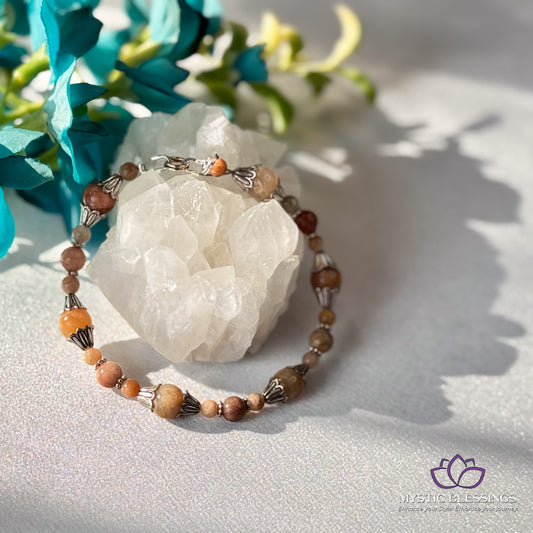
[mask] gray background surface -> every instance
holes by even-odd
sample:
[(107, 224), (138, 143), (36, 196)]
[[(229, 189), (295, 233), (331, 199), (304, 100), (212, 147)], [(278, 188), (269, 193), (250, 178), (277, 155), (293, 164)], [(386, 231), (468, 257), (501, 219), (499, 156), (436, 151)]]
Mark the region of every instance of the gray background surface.
[[(56, 319), (62, 305), (58, 256), (65, 243), (61, 221), (7, 196), (17, 221), (18, 238), (12, 253), (0, 265), (1, 416), (0, 421), (0, 531), (164, 531), (203, 532), (308, 531), (529, 531), (532, 518), (532, 313), (533, 135), (532, 50), (533, 9), (529, 1), (449, 0), (350, 1), (365, 23), (365, 40), (353, 62), (367, 69), (381, 89), (376, 108), (357, 106), (353, 112), (328, 110), (319, 123), (303, 118), (293, 128), (289, 142), (292, 151), (317, 156), (323, 147), (345, 150), (353, 173), (337, 183), (314, 173), (302, 173), (303, 204), (317, 211), (327, 247), (343, 271), (345, 283), (337, 304), (336, 346), (310, 378), (305, 398), (238, 424), (195, 418), (168, 422), (96, 385), (90, 369), (57, 334)], [(172, 365), (140, 343), (95, 286), (85, 283), (81, 295), (95, 319), (97, 338), (107, 358), (118, 361), (128, 374), (146, 381), (175, 383), (204, 399), (260, 389), (273, 371), (298, 360), (316, 309), (304, 273), (289, 310), (260, 354), (226, 366)], [(486, 478), (477, 490), (452, 491), (463, 499), (466, 494), (514, 495), (518, 512), (399, 512), (402, 496), (450, 494), (434, 487), (428, 471), (458, 452), (486, 469)], [(325, 2), (225, 2), (228, 17), (257, 26), (259, 11), (267, 8), (301, 28), (313, 53), (324, 56), (338, 32), (331, 4)], [(354, 94), (338, 86), (325, 99), (350, 101)]]

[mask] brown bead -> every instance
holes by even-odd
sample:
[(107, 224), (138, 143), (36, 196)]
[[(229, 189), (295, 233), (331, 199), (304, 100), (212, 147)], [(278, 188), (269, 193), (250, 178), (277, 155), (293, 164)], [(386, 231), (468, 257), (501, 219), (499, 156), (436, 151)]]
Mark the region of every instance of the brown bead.
[(316, 235), (314, 236), (309, 238), (308, 242), (308, 246), (310, 250), (315, 252), (319, 252), (323, 250), (323, 240), (320, 236)]
[(67, 294), (74, 294), (79, 290), (80, 283), (76, 275), (69, 275), (63, 278), (61, 286), (63, 291)]
[(137, 396), (140, 390), (140, 385), (137, 380), (131, 379), (126, 379), (122, 384), (120, 390), (124, 397), (129, 398), (133, 398)]
[(101, 214), (105, 214), (112, 210), (116, 201), (108, 192), (104, 191), (102, 185), (98, 183), (90, 183), (85, 189), (82, 196), (82, 203), (87, 206), (92, 210), (99, 212)]
[(153, 411), (159, 416), (163, 418), (175, 418), (180, 414), (180, 410), (184, 400), (183, 392), (176, 386), (171, 384), (163, 384), (158, 387), (153, 402)]
[(101, 361), (102, 357), (101, 351), (93, 347), (89, 347), (91, 348), (87, 348), (84, 352), (83, 360), (88, 364), (92, 366), (97, 364), (100, 359)]
[(86, 259), (85, 255), (83, 251), (80, 247), (72, 246), (65, 249), (61, 254), (60, 260), (62, 265), (67, 272), (75, 272), (79, 270), (84, 266)]
[(299, 213), (294, 219), (301, 232), (307, 235), (314, 233), (316, 229), (317, 225), (317, 218), (315, 214), (310, 211), (304, 210)]
[(336, 317), (334, 311), (328, 308), (325, 308), (320, 311), (319, 316), (319, 322), (322, 324), (331, 325), (335, 323)]
[(309, 345), (312, 347), (317, 349), (322, 352), (326, 352), (332, 347), (333, 343), (333, 338), (330, 332), (325, 328), (321, 327), (314, 330), (311, 334), (309, 338)]
[(293, 196), (288, 195), (290, 196), (287, 196), (281, 201), (281, 205), (286, 212), (290, 215), (292, 216), (296, 214), (299, 210), (299, 204), (297, 199)]
[(96, 370), (96, 379), (100, 385), (107, 388), (111, 388), (115, 386), (122, 375), (122, 370), (120, 366), (116, 363), (110, 361), (106, 361), (99, 366)]
[(227, 169), (227, 164), (224, 159), (218, 158), (217, 158), (213, 164), (210, 170), (210, 174), (215, 177), (219, 177), (225, 174)]
[(256, 176), (252, 181), (252, 188), (247, 189), (251, 196), (260, 201), (268, 199), (276, 191), (279, 181), (277, 176), (270, 168), (263, 166), (259, 166), (256, 170)]
[(130, 162), (126, 162), (120, 166), (119, 170), (119, 174), (123, 179), (128, 181), (133, 179), (137, 177), (139, 173), (139, 169), (134, 163)]
[(91, 229), (84, 225), (77, 225), (72, 231), (72, 239), (74, 243), (80, 245), (84, 244), (90, 240), (91, 236)]
[(311, 369), (316, 367), (319, 363), (319, 355), (312, 351), (308, 351), (302, 358), (302, 363), (306, 365)]
[(218, 403), (214, 400), (207, 400), (203, 402), (202, 402), (201, 406), (200, 411), (202, 415), (208, 418), (211, 418), (217, 415), (218, 413), (219, 408)]
[(317, 272), (312, 272), (311, 277), (311, 283), (314, 289), (327, 287), (332, 289), (336, 289), (340, 288), (341, 284), (341, 274), (336, 268), (332, 267), (327, 267)]
[(248, 395), (247, 400), (248, 405), (251, 411), (259, 411), (264, 407), (265, 403), (265, 398), (262, 394), (256, 393), (252, 393)]
[(278, 379), (288, 400), (291, 400), (297, 397), (303, 392), (305, 384), (304, 378), (292, 367), (286, 367), (276, 373), (273, 377)]
[(86, 309), (74, 308), (62, 312), (59, 318), (59, 328), (62, 334), (67, 338), (72, 334), (76, 333), (78, 329), (82, 329), (89, 325), (92, 325), (92, 320)]
[(229, 421), (239, 421), (246, 414), (247, 408), (245, 400), (237, 396), (230, 396), (224, 400), (222, 407), (222, 415)]

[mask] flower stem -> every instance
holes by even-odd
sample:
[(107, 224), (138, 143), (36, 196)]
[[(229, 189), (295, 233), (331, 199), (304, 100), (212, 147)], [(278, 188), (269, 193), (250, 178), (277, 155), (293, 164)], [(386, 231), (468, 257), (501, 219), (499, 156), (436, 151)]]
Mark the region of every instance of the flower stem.
[(17, 91), (23, 87), (27, 86), (31, 80), (35, 78), (39, 73), (49, 69), (50, 64), (45, 45), (44, 44), (30, 56), (29, 60), (18, 67), (13, 72), (13, 76), (11, 82), (8, 87), (8, 91)]

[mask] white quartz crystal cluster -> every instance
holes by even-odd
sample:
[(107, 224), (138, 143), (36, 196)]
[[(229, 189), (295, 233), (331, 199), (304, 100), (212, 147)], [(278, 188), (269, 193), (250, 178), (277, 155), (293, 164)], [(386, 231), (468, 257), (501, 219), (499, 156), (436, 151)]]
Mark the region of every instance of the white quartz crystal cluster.
[[(110, 301), (142, 338), (171, 361), (195, 360), (225, 362), (240, 359), (248, 350), (255, 351), (273, 329), (279, 316), (287, 307), (303, 252), (302, 240), (296, 226), (277, 201), (256, 202), (229, 177), (196, 177), (187, 173), (167, 169), (147, 171), (131, 182), (125, 183), (119, 197), (116, 223), (86, 270)], [(282, 145), (253, 132), (242, 130), (228, 121), (220, 109), (191, 103), (175, 115), (157, 114), (133, 122), (117, 157), (117, 167), (124, 161), (147, 161), (156, 154), (164, 154), (203, 158), (218, 154), (225, 159), (230, 167), (262, 163), (274, 169), (284, 149)], [(292, 168), (277, 170), (284, 187), (293, 190), (298, 184)]]

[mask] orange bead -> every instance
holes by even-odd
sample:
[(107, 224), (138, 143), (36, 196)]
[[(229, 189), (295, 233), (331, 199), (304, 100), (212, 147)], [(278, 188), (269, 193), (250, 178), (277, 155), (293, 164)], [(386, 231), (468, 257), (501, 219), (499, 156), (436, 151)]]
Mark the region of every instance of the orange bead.
[(86, 309), (75, 308), (62, 312), (59, 318), (59, 328), (62, 334), (67, 338), (71, 335), (77, 332), (78, 329), (82, 329), (89, 325), (92, 325), (92, 320)]
[(218, 158), (217, 158), (213, 164), (210, 170), (210, 174), (215, 177), (219, 177), (225, 174), (227, 170), (227, 164), (224, 159)]
[(85, 350), (83, 358), (86, 363), (90, 365), (95, 365), (99, 362), (98, 361), (102, 359), (102, 356), (101, 351), (95, 348), (91, 347)]
[(120, 389), (124, 397), (129, 398), (133, 398), (137, 396), (140, 390), (140, 384), (136, 380), (132, 379), (127, 379), (122, 385)]
[(96, 370), (96, 379), (100, 385), (107, 388), (111, 388), (115, 386), (118, 381), (122, 376), (122, 369), (117, 363), (106, 361), (99, 366)]

